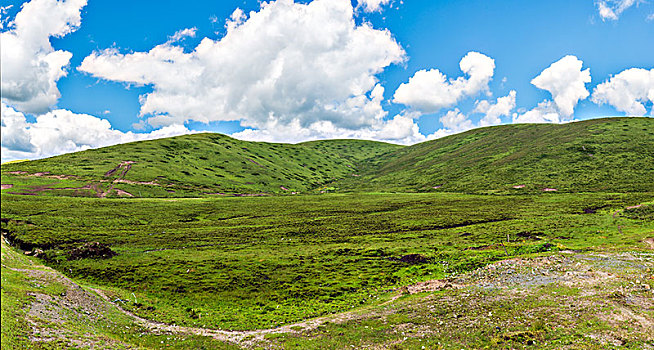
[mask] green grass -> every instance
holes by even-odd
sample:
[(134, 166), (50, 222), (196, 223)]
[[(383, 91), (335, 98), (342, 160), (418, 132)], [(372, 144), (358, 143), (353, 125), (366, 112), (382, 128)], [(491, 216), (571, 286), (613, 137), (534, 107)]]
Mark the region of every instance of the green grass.
[[(2, 183), (14, 186), (2, 191), (2, 231), (15, 247), (28, 251), (43, 249), (39, 259), (25, 257), (3, 243), (3, 266), (17, 267), (45, 263), (85, 286), (101, 288), (126, 309), (151, 320), (189, 326), (241, 330), (267, 328), (349, 310), (378, 308), (404, 285), (464, 273), (502, 259), (552, 254), (560, 250), (620, 252), (646, 248), (642, 241), (654, 233), (654, 125), (649, 118), (612, 118), (557, 125), (510, 125), (480, 129), (408, 147), (369, 141), (341, 140), (316, 141), (293, 145), (239, 141), (219, 134), (200, 134), (107, 147), (40, 160), (2, 165)], [(435, 328), (434, 314), (422, 314), (414, 310), (410, 316), (395, 315), (393, 319), (326, 325), (305, 337), (269, 334), (268, 341), (289, 348), (338, 348), (376, 344), (392, 347), (401, 336), (391, 332), (404, 323), (421, 322)], [(574, 332), (562, 330), (543, 332), (537, 323), (497, 332), (484, 328), (473, 333), (457, 328), (423, 343), (414, 337), (401, 346), (410, 348), (466, 345), (473, 348), (517, 345), (529, 337), (539, 341), (561, 341), (560, 346), (575, 346), (582, 331), (602, 332), (606, 324), (594, 319)], [(56, 296), (66, 288), (52, 280), (38, 286), (23, 272), (3, 268), (2, 311), (3, 349), (28, 347), (29, 326), (23, 320), (33, 292)], [(158, 346), (162, 336), (122, 330), (132, 321), (116, 311), (115, 320), (97, 327), (79, 322), (66, 325), (72, 333), (96, 332), (116, 341), (148, 348)], [(112, 258), (68, 260), (70, 251), (89, 242), (107, 243), (118, 255)], [(221, 344), (197, 336), (170, 345), (178, 348), (225, 347)], [(524, 309), (553, 305), (536, 297), (524, 300)], [(136, 198), (121, 198), (109, 188), (130, 192)], [(579, 299), (578, 290), (560, 289), (564, 295)], [(410, 254), (420, 254), (418, 263), (402, 262)], [(126, 165), (109, 174), (123, 161), (134, 161), (126, 174)], [(240, 194), (266, 194), (260, 197), (236, 197)], [(543, 193), (544, 187), (555, 188), (559, 191)], [(501, 317), (517, 317), (509, 311)], [(104, 192), (108, 198), (94, 198)]]
[[(66, 292), (70, 292), (70, 287), (51, 278), (35, 275), (35, 271), (49, 271), (32, 258), (23, 256), (21, 252), (16, 251), (2, 241), (2, 328), (2, 349), (56, 349), (87, 348), (93, 344), (120, 349), (151, 349), (164, 347), (174, 349), (232, 349), (237, 348), (228, 344), (217, 342), (210, 338), (190, 335), (172, 336), (165, 334), (154, 334), (136, 323), (129, 317), (112, 307), (105, 310), (96, 310), (98, 317), (92, 319), (82, 316), (74, 309), (65, 309), (50, 305), (48, 309), (57, 313), (62, 320), (57, 322), (37, 318), (27, 315), (38, 293), (57, 297)], [(44, 333), (45, 340), (33, 341), (29, 339)], [(77, 340), (85, 341), (88, 345), (74, 345)], [(59, 334), (58, 338), (52, 334)]]
[(204, 133), (150, 141), (136, 142), (63, 155), (47, 159), (2, 165), (3, 183), (39, 181), (39, 177), (16, 176), (8, 173), (15, 171), (25, 171), (29, 173), (46, 172), (51, 174), (76, 176), (80, 181), (93, 182), (104, 181), (103, 187), (120, 176), (121, 171), (106, 176), (104, 175), (125, 160), (135, 162), (124, 178), (129, 181), (140, 182), (156, 181), (159, 186), (117, 183), (116, 188), (122, 189), (140, 197), (182, 196), (195, 196), (210, 193), (284, 193), (311, 189), (345, 176), (353, 171), (351, 162), (330, 152), (323, 153), (302, 145), (277, 144), (241, 141), (222, 135)]
[[(2, 195), (2, 217), (28, 220), (30, 224), (10, 223), (4, 226), (13, 242), (24, 249), (43, 248), (49, 265), (74, 277), (109, 289), (126, 302), (125, 307), (144, 317), (175, 324), (230, 329), (268, 328), (313, 317), (378, 303), (388, 297), (388, 291), (399, 286), (471, 270), (504, 258), (545, 253), (558, 249), (600, 249), (605, 251), (630, 249), (654, 229), (654, 223), (638, 218), (612, 217), (613, 210), (651, 200), (652, 194), (545, 194), (538, 196), (482, 196), (451, 194), (360, 194), (315, 196), (197, 199), (115, 199), (109, 200)], [(119, 255), (105, 260), (85, 259), (68, 261), (67, 256), (71, 249), (91, 240), (109, 244)], [(406, 254), (422, 254), (427, 262), (413, 265), (398, 260)], [(585, 208), (606, 207), (593, 214), (583, 214)], [(133, 303), (134, 292), (140, 304)]]
[[(625, 192), (654, 191), (654, 183), (652, 175), (654, 168), (654, 118), (611, 118), (607, 119), (596, 119), (560, 125), (542, 124), (505, 125), (477, 129), (436, 140), (422, 143), (374, 158), (372, 166), (365, 166), (366, 160), (360, 166), (367, 170), (360, 178), (343, 180), (339, 186), (356, 191), (362, 189), (389, 192), (418, 192), (435, 191), (481, 193), (529, 193), (540, 192), (545, 188), (554, 188), (561, 192)], [(526, 185), (521, 189), (512, 188), (520, 185)]]
[[(105, 175), (124, 161), (135, 161), (123, 179), (134, 183), (114, 183), (114, 188), (126, 191), (136, 197), (194, 197), (221, 194), (289, 194), (293, 192), (459, 192), (483, 194), (496, 193), (513, 194), (542, 192), (543, 188), (554, 188), (561, 192), (654, 192), (652, 175), (654, 160), (654, 118), (607, 118), (558, 125), (544, 124), (505, 125), (478, 129), (407, 147), (378, 142), (355, 140), (331, 140), (307, 142), (296, 145), (239, 141), (224, 135), (207, 133), (131, 143), (63, 155), (46, 159), (2, 165), (2, 184), (13, 184), (17, 187), (6, 191), (18, 193), (36, 189), (44, 182), (42, 177), (10, 174), (19, 170), (31, 174), (42, 172), (75, 177), (68, 180), (51, 179), (51, 187), (68, 187), (72, 179), (78, 187), (93, 183), (106, 191), (121, 175), (122, 168), (112, 174)], [(45, 190), (36, 193), (75, 196), (94, 196), (97, 191), (88, 189), (64, 190)], [(156, 185), (138, 183), (154, 181)]]

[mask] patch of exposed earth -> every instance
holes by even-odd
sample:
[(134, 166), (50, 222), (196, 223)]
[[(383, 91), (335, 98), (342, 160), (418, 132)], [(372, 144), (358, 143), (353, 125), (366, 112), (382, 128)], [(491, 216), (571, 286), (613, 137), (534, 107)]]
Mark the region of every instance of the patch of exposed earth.
[(51, 347), (55, 344), (57, 348), (113, 349), (118, 348), (130, 349), (135, 348), (129, 344), (97, 334), (92, 328), (86, 329), (69, 326), (75, 324), (83, 324), (92, 325), (102, 321), (106, 324), (111, 324), (110, 313), (112, 306), (84, 289), (58, 272), (41, 265), (33, 264), (27, 268), (15, 268), (4, 265), (5, 255), (3, 250), (3, 261), (2, 270), (7, 269), (24, 274), (33, 288), (42, 292), (28, 291), (29, 304), (26, 309), (25, 320), (29, 326), (30, 332), (27, 338), (34, 344), (34, 348)]

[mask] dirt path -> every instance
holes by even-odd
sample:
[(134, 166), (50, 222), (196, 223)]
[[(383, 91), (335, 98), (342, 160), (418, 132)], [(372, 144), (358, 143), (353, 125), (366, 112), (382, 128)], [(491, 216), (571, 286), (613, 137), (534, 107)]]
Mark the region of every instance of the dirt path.
[(234, 343), (248, 347), (264, 340), (266, 335), (272, 334), (291, 333), (298, 333), (313, 330), (322, 325), (328, 322), (337, 323), (343, 323), (348, 321), (367, 318), (374, 314), (370, 311), (358, 310), (345, 312), (328, 316), (321, 317), (290, 324), (275, 328), (246, 331), (237, 331), (213, 329), (172, 325), (145, 319), (136, 315), (131, 312), (121, 308), (119, 304), (115, 303), (100, 289), (91, 289), (103, 298), (104, 300), (113, 305), (125, 314), (131, 317), (142, 326), (147, 328), (155, 332), (180, 333), (211, 337), (220, 341)]
[[(31, 316), (57, 321), (57, 313), (52, 313), (51, 306), (55, 305), (61, 309), (78, 310), (79, 316), (91, 319), (101, 317), (109, 309), (118, 310), (144, 328), (155, 334), (190, 334), (208, 337), (224, 342), (230, 342), (246, 348), (261, 346), (267, 342), (266, 335), (279, 334), (294, 334), (305, 336), (328, 322), (339, 324), (360, 320), (384, 317), (396, 313), (403, 313), (411, 299), (402, 298), (409, 295), (422, 295), (419, 300), (443, 303), (442, 298), (430, 292), (450, 291), (458, 304), (462, 302), (455, 295), (469, 295), (477, 291), (499, 291), (499, 296), (520, 293), (538, 293), (542, 286), (557, 284), (578, 288), (586, 295), (594, 293), (608, 293), (609, 286), (631, 286), (632, 294), (627, 290), (620, 289), (612, 294), (611, 299), (599, 298), (598, 303), (604, 302), (615, 310), (617, 314), (606, 316), (610, 320), (616, 319), (621, 322), (631, 322), (646, 334), (654, 334), (654, 321), (645, 311), (654, 307), (654, 300), (643, 279), (654, 279), (654, 253), (587, 253), (561, 252), (549, 256), (533, 258), (515, 258), (497, 262), (467, 273), (445, 279), (425, 281), (406, 286), (395, 291), (388, 301), (381, 304), (303, 321), (274, 328), (245, 331), (234, 331), (172, 325), (146, 319), (122, 308), (120, 303), (114, 303), (104, 290), (91, 288), (84, 289), (57, 271), (41, 265), (33, 264), (21, 269), (8, 267), (3, 264), (2, 269), (6, 268), (26, 274), (36, 281), (56, 281), (68, 286), (68, 291), (60, 296), (34, 295), (35, 300), (30, 307)], [(47, 328), (38, 328), (39, 334), (47, 334)], [(643, 290), (651, 296), (643, 297)], [(631, 277), (628, 271), (636, 271)]]
[[(122, 169), (116, 178), (112, 180), (107, 190), (102, 189), (102, 181), (98, 182), (93, 182), (81, 187), (69, 187), (55, 188), (51, 185), (37, 186), (26, 190), (26, 192), (10, 192), (11, 194), (26, 195), (35, 195), (39, 192), (58, 190), (89, 190), (95, 192), (95, 195), (100, 198), (105, 198), (114, 191), (118, 196), (134, 197), (133, 194), (123, 190), (114, 188), (116, 183), (141, 184), (154, 185), (159, 186), (159, 184), (152, 182), (138, 182), (125, 180), (126, 174), (131, 170), (132, 164), (137, 163), (134, 161), (122, 161), (114, 168), (105, 173), (103, 177), (109, 177), (115, 174), (118, 170)], [(32, 174), (21, 171), (15, 171), (10, 174), (45, 177), (62, 180), (76, 177), (69, 175), (52, 175), (48, 172), (40, 172)], [(6, 185), (2, 184), (2, 189), (8, 189), (13, 187), (13, 185)]]
[[(265, 341), (265, 335), (286, 333), (293, 334), (305, 333), (313, 330), (326, 323), (345, 323), (349, 321), (379, 317), (396, 312), (394, 304), (404, 296), (446, 290), (492, 290), (537, 289), (542, 286), (559, 283), (566, 286), (591, 289), (617, 282), (622, 277), (614, 272), (620, 271), (626, 266), (643, 265), (643, 258), (629, 254), (577, 254), (573, 252), (564, 252), (560, 254), (530, 259), (517, 258), (501, 261), (453, 278), (421, 282), (398, 289), (389, 300), (379, 305), (303, 321), (275, 328), (246, 331), (232, 331), (170, 325), (141, 318), (115, 304), (100, 290), (94, 289), (100, 296), (145, 327), (156, 332), (184, 333), (210, 337), (219, 340), (238, 344), (245, 347), (252, 347)], [(617, 302), (611, 302), (624, 318), (635, 321), (646, 329), (654, 329), (652, 320)], [(654, 256), (645, 256), (646, 268), (654, 268)]]

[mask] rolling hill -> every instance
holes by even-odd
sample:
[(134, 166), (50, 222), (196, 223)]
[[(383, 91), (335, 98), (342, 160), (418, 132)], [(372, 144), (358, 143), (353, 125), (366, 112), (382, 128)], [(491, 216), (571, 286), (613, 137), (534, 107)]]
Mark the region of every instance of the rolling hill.
[[(2, 165), (3, 180), (16, 179), (17, 191), (20, 184), (24, 184), (22, 191), (30, 191), (29, 185), (40, 184), (42, 192), (78, 195), (116, 195), (125, 194), (148, 197), (169, 196), (195, 196), (205, 194), (243, 194), (282, 193), (308, 190), (347, 176), (353, 172), (353, 157), (337, 155), (328, 147), (241, 141), (221, 134), (203, 133), (156, 140), (137, 142), (74, 153), (28, 162)], [(366, 142), (352, 142), (361, 146), (357, 151), (365, 153), (365, 148), (381, 149), (395, 147), (390, 145), (371, 143), (372, 147)], [(49, 178), (57, 183), (48, 182)]]
[(418, 144), (372, 159), (365, 160), (358, 166), (368, 170), (355, 180), (343, 180), (340, 185), (353, 191), (410, 192), (438, 191), (479, 193), (551, 191), (584, 192), (654, 192), (654, 118), (605, 118), (565, 124), (529, 124), (507, 125), (482, 128)]
[(355, 140), (329, 140), (290, 144), (239, 141), (224, 135), (207, 133), (131, 143), (74, 153), (40, 160), (2, 165), (3, 183), (16, 185), (13, 192), (31, 194), (38, 192), (69, 195), (123, 195), (153, 197), (223, 194), (249, 195), (314, 191), (324, 189), (352, 192), (432, 192), (499, 193), (551, 191), (576, 192), (654, 192), (654, 118), (605, 118), (565, 124), (523, 124), (486, 127), (410, 146), (402, 146), (379, 142)]

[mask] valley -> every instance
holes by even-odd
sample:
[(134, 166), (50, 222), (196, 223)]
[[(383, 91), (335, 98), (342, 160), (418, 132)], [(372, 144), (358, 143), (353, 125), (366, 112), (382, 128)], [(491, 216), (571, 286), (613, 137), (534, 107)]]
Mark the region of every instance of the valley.
[(3, 335), (14, 347), (169, 348), (430, 348), (520, 348), (538, 344), (540, 348), (611, 348), (617, 344), (637, 349), (654, 344), (652, 336), (654, 271), (651, 242), (654, 237), (654, 123), (651, 118), (609, 118), (557, 125), (523, 124), (478, 129), (411, 146), (352, 140), (314, 141), (292, 145), (242, 141), (218, 134), (198, 134), (112, 146), (33, 161), (2, 164), (2, 288)]

